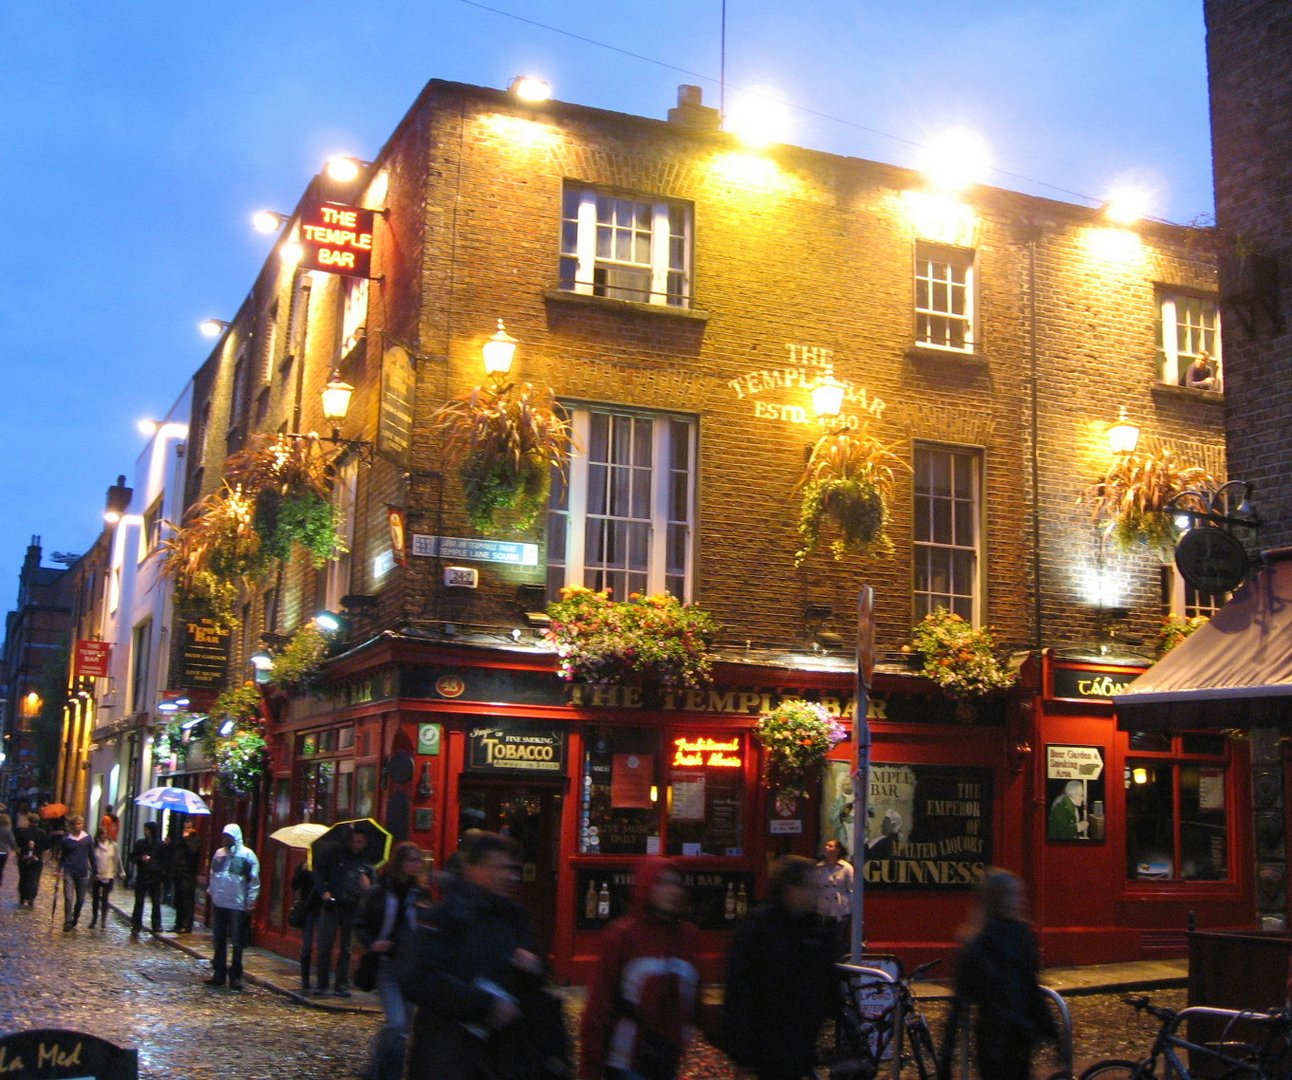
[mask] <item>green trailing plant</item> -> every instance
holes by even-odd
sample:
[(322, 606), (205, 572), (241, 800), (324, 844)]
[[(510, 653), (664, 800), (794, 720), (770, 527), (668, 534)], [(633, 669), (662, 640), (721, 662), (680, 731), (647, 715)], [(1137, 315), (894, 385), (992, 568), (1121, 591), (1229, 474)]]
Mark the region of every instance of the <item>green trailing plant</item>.
[(822, 705), (802, 700), (784, 702), (771, 711), (761, 714), (755, 729), (756, 737), (765, 750), (765, 775), (767, 784), (779, 800), (807, 796), (827, 757), (837, 744), (846, 738), (846, 731), (841, 722)]
[(192, 744), (189, 740), (189, 730), (184, 725), (191, 722), (193, 718), (187, 714), (181, 714), (167, 722), (162, 731), (161, 740), (168, 753), (175, 754), (182, 764), (187, 762), (192, 749)]
[(830, 541), (830, 551), (837, 561), (849, 554), (891, 555), (894, 548), (885, 531), (888, 504), (892, 497), (897, 470), (909, 467), (870, 433), (868, 424), (863, 423), (857, 431), (844, 430), (821, 438), (816, 442), (798, 487), (801, 499), (798, 523), (801, 545), (795, 555), (795, 567), (801, 566), (820, 543), (824, 526), (832, 524), (838, 535)]
[(1193, 634), (1201, 626), (1210, 620), (1205, 616), (1184, 617), (1173, 613), (1163, 617), (1156, 641), (1156, 655), (1160, 658), (1172, 650)]
[(482, 533), (498, 531), (498, 513), (506, 509), (515, 515), (511, 527), (518, 531), (531, 528), (546, 506), (553, 471), (561, 471), (571, 448), (570, 427), (559, 412), (551, 389), (539, 390), (530, 383), (510, 383), (502, 387), (479, 386), (447, 402), (431, 418), (445, 434), (444, 460), (456, 468), (463, 487), (467, 514), (473, 528)]
[(685, 604), (667, 593), (648, 596), (633, 594), (625, 601), (612, 601), (609, 590), (596, 591), (581, 587), (562, 588), (560, 599), (547, 606), (551, 621), (545, 636), (557, 647), (559, 676), (568, 681), (578, 680), (602, 687), (626, 682), (670, 688), (694, 688), (707, 685), (712, 677), (708, 646), (720, 628), (709, 613), (692, 604)]
[(220, 742), (214, 758), (218, 782), (223, 792), (231, 797), (243, 797), (253, 792), (268, 770), (268, 748), (265, 738), (259, 731), (246, 729), (234, 733)]
[[(1107, 472), (1083, 494), (1083, 500), (1092, 507), (1092, 517), (1105, 531), (1116, 547), (1127, 551), (1146, 548), (1169, 553), (1180, 532), (1168, 504), (1186, 491), (1212, 491), (1217, 483), (1202, 467), (1182, 465), (1171, 446), (1163, 445), (1145, 451), (1116, 455)], [(1177, 508), (1205, 512), (1208, 507), (1201, 501)]]
[(281, 560), (289, 559), (296, 545), (305, 548), (317, 568), (345, 550), (339, 534), (337, 515), (330, 498), (332, 470), (317, 440), (272, 436), (259, 439), (251, 448), (231, 455), (225, 465), (225, 480), (253, 494), (255, 507), (253, 522), (267, 556)]
[(1002, 661), (994, 635), (987, 627), (976, 628), (967, 620), (943, 607), (938, 607), (927, 615), (913, 628), (911, 650), (922, 662), (921, 672), (940, 686), (952, 697), (963, 699), (981, 696), (992, 691), (1011, 687), (1017, 682), (1017, 673), (1010, 671)]
[(274, 657), (270, 670), (270, 682), (293, 694), (311, 694), (320, 683), (329, 646), (327, 639), (311, 620), (303, 624), (296, 630), (282, 650)]

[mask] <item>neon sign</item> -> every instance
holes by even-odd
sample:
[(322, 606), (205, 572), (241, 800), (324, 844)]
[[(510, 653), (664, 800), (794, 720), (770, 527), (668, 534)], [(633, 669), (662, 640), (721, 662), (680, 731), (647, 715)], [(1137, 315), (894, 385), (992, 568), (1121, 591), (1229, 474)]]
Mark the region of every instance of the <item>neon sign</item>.
[(673, 739), (674, 751), (671, 766), (682, 767), (741, 768), (743, 761), (740, 752), (740, 736), (734, 736), (729, 739), (717, 739), (706, 737), (689, 738), (680, 737)]
[(374, 210), (331, 202), (324, 202), (301, 212), (300, 239), (304, 254), (299, 264), (302, 269), (366, 278), (370, 277), (373, 240)]

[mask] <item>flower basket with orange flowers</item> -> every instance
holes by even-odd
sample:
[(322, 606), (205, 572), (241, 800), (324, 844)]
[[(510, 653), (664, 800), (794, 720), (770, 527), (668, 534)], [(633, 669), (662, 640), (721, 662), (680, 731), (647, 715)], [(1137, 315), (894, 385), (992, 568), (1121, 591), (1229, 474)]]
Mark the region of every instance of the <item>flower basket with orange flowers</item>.
[(766, 752), (766, 778), (768, 786), (778, 798), (807, 797), (812, 781), (819, 776), (822, 765), (835, 746), (846, 738), (846, 730), (839, 720), (822, 705), (808, 701), (794, 700), (785, 702), (774, 709), (761, 715), (755, 730), (756, 737)]
[(1001, 660), (993, 633), (987, 628), (975, 628), (969, 621), (943, 607), (938, 607), (923, 618), (912, 630), (912, 650), (922, 661), (922, 673), (940, 685), (950, 696), (960, 699), (982, 696), (994, 690), (1010, 688), (1017, 680), (1017, 674), (1007, 669)]
[(562, 588), (559, 600), (547, 606), (551, 622), (545, 636), (557, 647), (560, 676), (567, 681), (580, 680), (596, 686), (634, 683), (672, 689), (706, 686), (712, 677), (708, 646), (720, 627), (708, 612), (692, 604), (685, 604), (667, 593), (645, 596), (633, 593), (627, 601), (613, 601), (609, 590), (596, 591), (581, 587)]

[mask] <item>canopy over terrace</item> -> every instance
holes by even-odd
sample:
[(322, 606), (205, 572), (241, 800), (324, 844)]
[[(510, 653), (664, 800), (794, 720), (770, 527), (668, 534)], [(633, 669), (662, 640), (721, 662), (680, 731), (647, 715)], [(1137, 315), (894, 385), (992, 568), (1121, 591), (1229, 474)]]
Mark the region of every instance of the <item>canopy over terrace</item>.
[(1207, 623), (1135, 680), (1125, 693), (1113, 696), (1121, 731), (1182, 730), (1292, 726), (1292, 547), (1265, 553), (1265, 563)]

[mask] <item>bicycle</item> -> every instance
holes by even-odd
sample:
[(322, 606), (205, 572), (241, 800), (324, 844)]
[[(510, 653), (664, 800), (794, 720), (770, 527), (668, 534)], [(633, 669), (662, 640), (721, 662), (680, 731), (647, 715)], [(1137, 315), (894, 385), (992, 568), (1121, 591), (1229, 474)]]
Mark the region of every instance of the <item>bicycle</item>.
[[(1191, 1062), (1196, 1064), (1195, 1053), (1206, 1061), (1208, 1075), (1218, 1075), (1223, 1080), (1283, 1080), (1289, 1073), (1288, 1054), (1292, 1041), (1292, 1018), (1287, 1011), (1265, 1013), (1200, 1006), (1190, 1006), (1178, 1011), (1154, 1004), (1145, 996), (1126, 996), (1121, 1000), (1139, 1012), (1147, 1012), (1162, 1023), (1147, 1057), (1137, 1062), (1121, 1059), (1108, 1059), (1096, 1063), (1082, 1072), (1078, 1080), (1146, 1080), (1159, 1076), (1158, 1061), (1163, 1063), (1162, 1077), (1192, 1080), (1193, 1073), (1177, 1051), (1189, 1051)], [(1180, 1023), (1201, 1018), (1224, 1021), (1221, 1042), (1195, 1042), (1178, 1033)], [(1230, 1039), (1234, 1026), (1252, 1024), (1269, 1028), (1264, 1038), (1257, 1042)]]
[[(893, 1076), (897, 1076), (903, 1064), (914, 1063), (921, 1080), (936, 1080), (937, 1054), (930, 1029), (920, 1009), (911, 984), (942, 961), (935, 959), (917, 967), (908, 976), (896, 978), (879, 968), (843, 963), (835, 964), (841, 975), (842, 1006), (836, 1026), (836, 1059), (830, 1066), (831, 1080), (873, 1080), (879, 1073), (889, 1055), (893, 1057)], [(874, 1018), (862, 1015), (862, 995), (873, 991), (891, 989), (894, 998)]]

